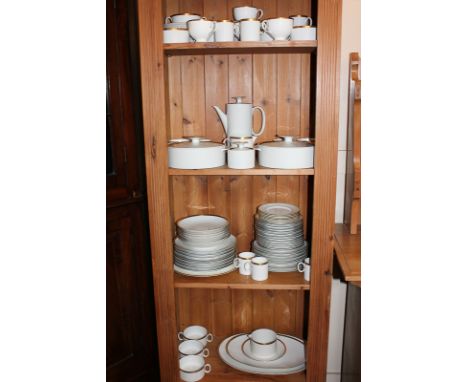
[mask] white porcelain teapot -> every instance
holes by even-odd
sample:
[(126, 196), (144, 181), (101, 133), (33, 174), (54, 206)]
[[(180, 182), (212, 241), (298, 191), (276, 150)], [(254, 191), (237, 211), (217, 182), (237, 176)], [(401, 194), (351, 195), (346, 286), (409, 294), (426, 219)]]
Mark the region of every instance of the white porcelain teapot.
[[(219, 117), (223, 125), (228, 139), (232, 137), (236, 138), (258, 137), (264, 132), (265, 126), (265, 111), (259, 106), (254, 106), (250, 103), (242, 103), (242, 96), (231, 97), (237, 101), (236, 102), (227, 104), (225, 113), (217, 106), (213, 106)], [(256, 109), (262, 113), (262, 119), (260, 131), (256, 133), (253, 130), (253, 111)]]

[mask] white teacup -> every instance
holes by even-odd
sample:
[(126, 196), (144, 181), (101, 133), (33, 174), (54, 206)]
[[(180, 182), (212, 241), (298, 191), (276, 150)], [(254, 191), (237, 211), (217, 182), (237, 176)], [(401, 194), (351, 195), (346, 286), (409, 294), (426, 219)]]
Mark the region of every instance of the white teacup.
[(214, 21), (203, 19), (193, 20), (187, 22), (188, 27), (190, 35), (194, 38), (196, 42), (207, 42), (213, 35), (215, 31), (216, 25)]
[(253, 252), (241, 252), (238, 256), (238, 258), (235, 258), (233, 263), (236, 268), (239, 268), (239, 273), (242, 275), (250, 275), (251, 273), (250, 266), (248, 269), (246, 265), (244, 264), (250, 263), (253, 257), (254, 259), (255, 255)]
[(234, 41), (235, 31), (236, 27), (234, 23), (230, 20), (221, 20), (216, 22), (215, 37), (215, 41), (219, 42), (228, 41)]
[(293, 27), (293, 29), (291, 35), (291, 40), (316, 40), (316, 27), (306, 26), (300, 26), (296, 27)]
[(257, 329), (248, 335), (250, 348), (252, 354), (255, 358), (262, 359), (266, 360), (274, 357), (277, 353), (277, 336), (275, 332), (271, 329), (261, 328), (262, 329)]
[(251, 274), (251, 278), (256, 281), (264, 281), (268, 279), (268, 259), (265, 257), (259, 256), (253, 258), (250, 263), (245, 263), (244, 268), (248, 271), (250, 270)]
[(244, 6), (240, 7), (234, 7), (233, 10), (233, 15), (235, 20), (250, 19), (260, 19), (263, 15), (263, 11), (264, 10), (253, 7), (247, 6)]
[(197, 14), (184, 13), (182, 14), (178, 14), (166, 17), (165, 19), (165, 23), (185, 23), (191, 20), (195, 20), (203, 18), (201, 16)]
[(180, 357), (191, 355), (197, 355), (205, 357), (205, 358), (209, 356), (209, 349), (205, 348), (201, 342), (196, 340), (186, 340), (182, 342), (179, 345), (178, 349)]
[(164, 43), (186, 43), (190, 41), (189, 33), (187, 29), (177, 28), (166, 28), (163, 32), (163, 39)]
[(203, 357), (194, 355), (189, 355), (181, 358), (179, 360), (180, 377), (183, 381), (192, 382), (198, 381), (202, 379), (206, 373), (210, 373), (211, 369), (211, 364), (205, 364), (205, 360)]
[(288, 17), (293, 20), (293, 26), (303, 26), (307, 25), (311, 26), (312, 24), (312, 18), (304, 15), (293, 15)]
[(183, 332), (179, 332), (178, 335), (179, 340), (194, 340), (198, 341), (203, 344), (204, 348), (208, 342), (213, 342), (213, 335), (207, 331), (207, 329), (202, 326), (198, 325), (193, 325), (185, 328)]
[(263, 31), (270, 35), (274, 40), (287, 40), (291, 34), (293, 27), (293, 20), (289, 18), (280, 17), (278, 18), (270, 19), (262, 21), (262, 27)]
[(306, 258), (303, 262), (298, 263), (297, 268), (298, 271), (302, 273), (304, 273), (304, 280), (309, 281), (310, 281), (310, 258)]
[(260, 39), (260, 21), (255, 19), (244, 19), (240, 21), (240, 40), (243, 41), (259, 41)]

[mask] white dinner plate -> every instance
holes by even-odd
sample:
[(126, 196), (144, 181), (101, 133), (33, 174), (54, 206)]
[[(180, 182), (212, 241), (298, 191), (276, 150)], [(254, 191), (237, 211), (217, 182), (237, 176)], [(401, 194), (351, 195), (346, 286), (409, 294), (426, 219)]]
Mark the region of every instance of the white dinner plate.
[(231, 367), (244, 372), (256, 374), (271, 375), (284, 375), (297, 373), (305, 370), (305, 357), (304, 342), (296, 337), (286, 335), (278, 334), (278, 338), (285, 344), (286, 350), (285, 354), (277, 359), (271, 361), (261, 360), (255, 360), (247, 356), (242, 350), (243, 343), (248, 339), (246, 334), (238, 334), (227, 338), (221, 342), (218, 348), (218, 352), (222, 360)]
[(198, 277), (205, 277), (216, 276), (232, 272), (236, 269), (233, 264), (230, 264), (230, 265), (224, 268), (216, 270), (208, 271), (200, 271), (192, 270), (181, 268), (175, 265), (174, 266), (174, 271), (183, 275)]

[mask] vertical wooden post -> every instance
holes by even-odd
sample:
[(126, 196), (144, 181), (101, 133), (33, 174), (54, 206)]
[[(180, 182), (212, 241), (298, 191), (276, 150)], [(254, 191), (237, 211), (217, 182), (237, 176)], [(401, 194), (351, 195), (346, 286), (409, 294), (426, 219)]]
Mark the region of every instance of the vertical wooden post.
[(155, 305), (156, 311), (157, 331), (161, 380), (167, 382), (174, 382), (178, 380), (178, 372), (176, 338), (175, 302), (173, 274), (171, 223), (169, 200), (169, 188), (167, 170), (167, 132), (168, 114), (165, 93), (166, 82), (162, 35), (162, 1), (148, 0), (138, 0), (138, 7), (142, 90), (142, 104), (143, 112), (145, 153), (150, 231)]
[(339, 120), (340, 72), (340, 53), (342, 0), (319, 0), (318, 5), (318, 29), (316, 109), (316, 137), (313, 216), (312, 266), (308, 330), (307, 363), (307, 381), (318, 381), (322, 382), (326, 381), (327, 355), (331, 290), (334, 220), (336, 185), (337, 157), (337, 144)]

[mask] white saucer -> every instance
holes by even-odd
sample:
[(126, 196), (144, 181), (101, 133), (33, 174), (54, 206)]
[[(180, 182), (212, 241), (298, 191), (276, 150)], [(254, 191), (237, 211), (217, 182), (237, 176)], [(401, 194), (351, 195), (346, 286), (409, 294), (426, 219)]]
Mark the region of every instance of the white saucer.
[(286, 352), (286, 345), (284, 344), (282, 340), (278, 340), (278, 348), (276, 353), (271, 356), (267, 358), (258, 358), (258, 356), (256, 356), (251, 352), (249, 338), (242, 343), (241, 348), (242, 352), (248, 357), (254, 360), (258, 361), (269, 362), (274, 361), (278, 359), (283, 356)]
[(248, 357), (242, 350), (242, 345), (248, 338), (246, 334), (237, 334), (223, 340), (219, 346), (218, 351), (221, 358), (225, 363), (234, 368), (241, 371), (255, 374), (272, 375), (284, 375), (297, 373), (305, 370), (305, 355), (304, 342), (296, 337), (281, 334), (277, 334), (278, 338), (283, 342), (286, 348), (285, 354), (277, 359), (269, 361), (263, 360), (255, 360)]
[(232, 272), (236, 269), (233, 264), (230, 264), (230, 265), (224, 268), (216, 270), (210, 271), (200, 271), (190, 270), (178, 267), (179, 266), (174, 265), (174, 271), (183, 275), (199, 277), (203, 277), (216, 276)]

